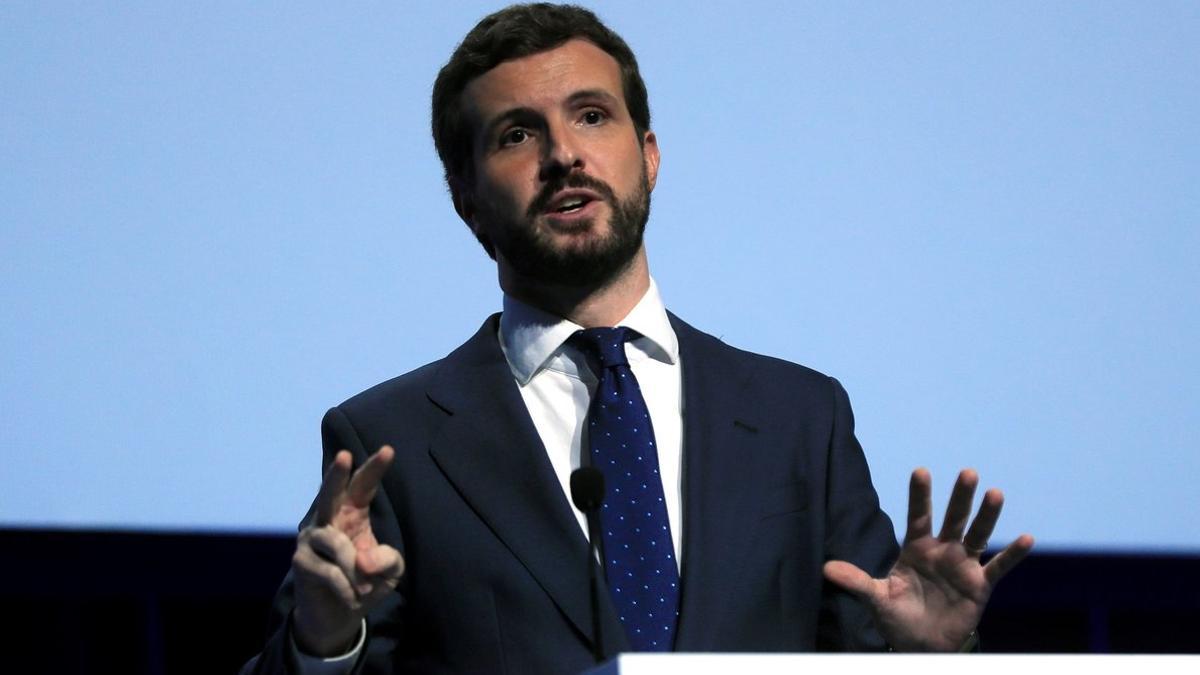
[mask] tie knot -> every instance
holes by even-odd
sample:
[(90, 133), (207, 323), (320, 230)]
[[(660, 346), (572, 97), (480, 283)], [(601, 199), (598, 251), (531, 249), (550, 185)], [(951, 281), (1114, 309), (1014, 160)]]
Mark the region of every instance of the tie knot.
[(602, 368), (628, 364), (624, 346), (626, 341), (638, 335), (627, 327), (605, 327), (580, 330), (572, 335), (571, 342), (585, 354), (594, 365), (598, 364)]

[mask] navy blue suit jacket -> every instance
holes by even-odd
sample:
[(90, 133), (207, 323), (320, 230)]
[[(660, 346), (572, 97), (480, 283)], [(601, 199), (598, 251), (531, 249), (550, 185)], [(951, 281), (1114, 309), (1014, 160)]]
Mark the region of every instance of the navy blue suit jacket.
[[(359, 394), (327, 413), (322, 427), (326, 465), (340, 448), (352, 450), (356, 465), (385, 443), (396, 448), (396, 458), (371, 509), (376, 537), (402, 551), (407, 567), (397, 592), (368, 617), (368, 645), (357, 666), (360, 672), (578, 673), (591, 665), (592, 634), (587, 571), (589, 548), (549, 462), (499, 345), (498, 314), (489, 318), (474, 337), (445, 358)], [(683, 529), (680, 618), (675, 647), (677, 651), (760, 651), (875, 650), (885, 647), (864, 606), (822, 580), (822, 563), (833, 558), (851, 561), (878, 577), (891, 567), (898, 552), (891, 522), (880, 508), (854, 428), (849, 401), (838, 381), (801, 366), (735, 349), (671, 316), (679, 340), (684, 394)], [(286, 629), (291, 606), (291, 579), (286, 580), (275, 606), (275, 630), (265, 650), (245, 670), (276, 673), (286, 669)], [(602, 598), (602, 643), (609, 655), (628, 647), (608, 598)]]

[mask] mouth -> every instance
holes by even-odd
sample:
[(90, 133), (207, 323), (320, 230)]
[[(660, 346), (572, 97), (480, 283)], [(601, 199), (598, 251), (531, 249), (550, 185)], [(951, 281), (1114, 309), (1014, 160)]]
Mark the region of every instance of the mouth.
[(548, 204), (542, 213), (553, 216), (571, 216), (581, 214), (590, 210), (590, 207), (601, 199), (597, 193), (584, 189), (568, 189), (559, 192)]

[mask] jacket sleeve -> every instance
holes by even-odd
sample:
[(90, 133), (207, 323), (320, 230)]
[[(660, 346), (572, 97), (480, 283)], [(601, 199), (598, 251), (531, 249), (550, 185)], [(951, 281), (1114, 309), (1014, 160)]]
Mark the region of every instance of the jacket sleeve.
[[(854, 434), (854, 420), (848, 396), (837, 379), (830, 378), (834, 403), (834, 421), (827, 464), (827, 498), (824, 548), (826, 561), (842, 560), (855, 564), (876, 579), (885, 576), (896, 562), (899, 552), (891, 519), (881, 510), (863, 451)], [(888, 647), (877, 628), (869, 607), (852, 595), (829, 582), (824, 580), (817, 644), (821, 651), (885, 651)]]

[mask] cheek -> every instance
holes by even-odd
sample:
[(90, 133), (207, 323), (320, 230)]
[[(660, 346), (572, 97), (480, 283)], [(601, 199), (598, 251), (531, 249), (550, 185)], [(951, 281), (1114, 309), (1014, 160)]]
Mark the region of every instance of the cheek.
[(509, 162), (492, 166), (484, 177), (483, 192), (492, 196), (496, 199), (511, 204), (519, 204), (526, 203), (536, 192), (538, 188), (536, 184), (536, 172), (526, 171), (521, 163), (515, 162)]
[(479, 186), (476, 193), (483, 204), (484, 209), (491, 214), (504, 220), (509, 220), (524, 213), (529, 199), (525, 194), (521, 186), (498, 183), (489, 181)]
[(612, 174), (617, 182), (612, 186), (627, 196), (639, 188), (645, 168), (645, 161), (641, 152), (636, 150), (632, 154), (628, 152), (621, 156), (619, 167), (612, 167)]

